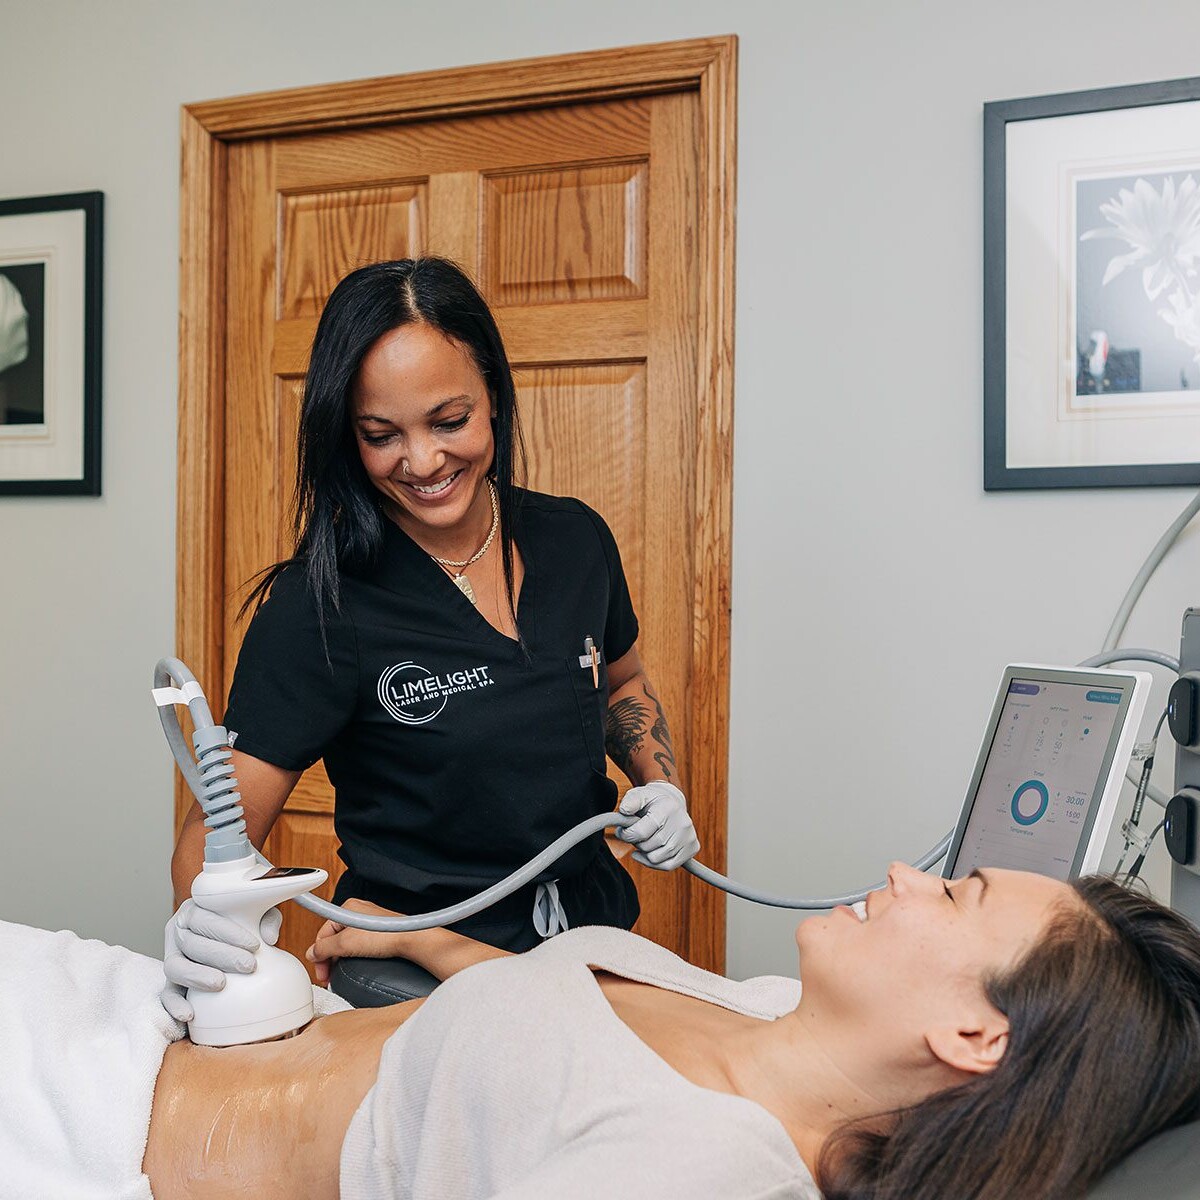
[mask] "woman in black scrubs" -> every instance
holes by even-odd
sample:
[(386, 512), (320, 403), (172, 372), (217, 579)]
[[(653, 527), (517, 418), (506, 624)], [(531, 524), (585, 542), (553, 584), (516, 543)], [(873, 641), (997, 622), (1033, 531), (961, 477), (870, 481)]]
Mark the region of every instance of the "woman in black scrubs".
[[(681, 790), (665, 714), (638, 656), (638, 628), (615, 541), (601, 517), (577, 500), (536, 494), (516, 486), (521, 440), (510, 367), (492, 315), (467, 276), (446, 260), (431, 258), (376, 264), (351, 273), (333, 292), (318, 323), (300, 424), (296, 553), (265, 573), (251, 599), (261, 601), (242, 646), (226, 712), (249, 836), (260, 848), (302, 772), (321, 758), (336, 792), (334, 821), (346, 867), (334, 899), (357, 898), (396, 912), (420, 913), (458, 902), (499, 881), (576, 823), (614, 807), (617, 789), (605, 775), (606, 749), (634, 784), (620, 808), (643, 818), (621, 833), (645, 865), (674, 870), (700, 847)], [(521, 952), (571, 924), (633, 925), (640, 911), (633, 882), (598, 834), (566, 854), (544, 877), (455, 928), (493, 946)], [(204, 830), (200, 809), (192, 806), (171, 863), (179, 910), (167, 927), (165, 1002), (173, 1015), (187, 1020), (186, 987), (220, 988), (224, 971), (252, 967), (254, 939), (184, 900), (201, 865)], [(278, 917), (269, 913), (261, 935), (277, 937)]]

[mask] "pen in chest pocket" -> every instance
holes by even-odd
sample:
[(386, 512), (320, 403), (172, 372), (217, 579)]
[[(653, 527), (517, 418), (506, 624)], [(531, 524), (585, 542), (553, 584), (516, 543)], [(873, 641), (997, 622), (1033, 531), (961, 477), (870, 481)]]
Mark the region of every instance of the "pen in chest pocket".
[(594, 688), (598, 689), (598, 670), (599, 656), (593, 639), (589, 634), (584, 641), (584, 653), (580, 659), (580, 665), (585, 668), (590, 665), (592, 673)]

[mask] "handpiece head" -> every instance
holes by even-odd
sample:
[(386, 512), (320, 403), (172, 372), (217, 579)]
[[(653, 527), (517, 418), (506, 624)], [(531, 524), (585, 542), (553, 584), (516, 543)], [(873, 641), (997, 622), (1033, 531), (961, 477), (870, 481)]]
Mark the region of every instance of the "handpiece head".
[[(189, 1035), (196, 1044), (215, 1046), (239, 1045), (272, 1039), (299, 1030), (313, 1018), (312, 984), (306, 968), (291, 954), (260, 941), (252, 973), (227, 973), (225, 987), (216, 993), (190, 989), (187, 996), (195, 1014), (189, 1025)], [(229, 863), (207, 863), (192, 885), (192, 899), (201, 907), (230, 916), (257, 937), (262, 916), (274, 906), (323, 884), (329, 878), (325, 870), (301, 868), (269, 868), (252, 856)]]

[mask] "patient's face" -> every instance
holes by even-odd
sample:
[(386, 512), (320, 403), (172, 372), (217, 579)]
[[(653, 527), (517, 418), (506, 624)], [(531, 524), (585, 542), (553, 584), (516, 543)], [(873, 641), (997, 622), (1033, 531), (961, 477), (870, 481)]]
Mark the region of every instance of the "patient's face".
[(912, 1032), (931, 1019), (954, 1019), (956, 999), (980, 996), (984, 979), (1014, 965), (1046, 929), (1053, 916), (1064, 906), (1081, 903), (1067, 884), (1035, 874), (987, 868), (963, 879), (947, 882), (897, 862), (889, 869), (887, 886), (869, 895), (865, 923), (847, 908), (801, 923), (797, 935), (806, 1007), (815, 1005), (875, 1033), (883, 1027)]

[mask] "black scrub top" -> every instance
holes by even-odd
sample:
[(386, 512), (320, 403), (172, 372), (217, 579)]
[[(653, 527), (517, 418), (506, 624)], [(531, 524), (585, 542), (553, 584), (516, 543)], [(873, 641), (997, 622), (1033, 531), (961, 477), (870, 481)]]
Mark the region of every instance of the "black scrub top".
[[(577, 500), (519, 491), (514, 535), (525, 569), (516, 614), (526, 649), (491, 626), (429, 555), (388, 519), (375, 568), (340, 578), (340, 612), (326, 615), (326, 649), (301, 565), (283, 571), (250, 624), (239, 657), (225, 718), (238, 750), (288, 770), (302, 771), (321, 758), (336, 792), (334, 823), (346, 869), (334, 894), (338, 903), (355, 896), (410, 915), (463, 900), (508, 875), (576, 823), (614, 807), (617, 788), (606, 776), (607, 665), (632, 648), (639, 633), (616, 543), (600, 516)], [(523, 951), (539, 941), (531, 920), (536, 883), (555, 879), (570, 925), (607, 924), (630, 928), (640, 912), (633, 883), (598, 834), (571, 850), (527, 888), (453, 927), (490, 944)], [(584, 648), (589, 636), (600, 654), (598, 686)]]

